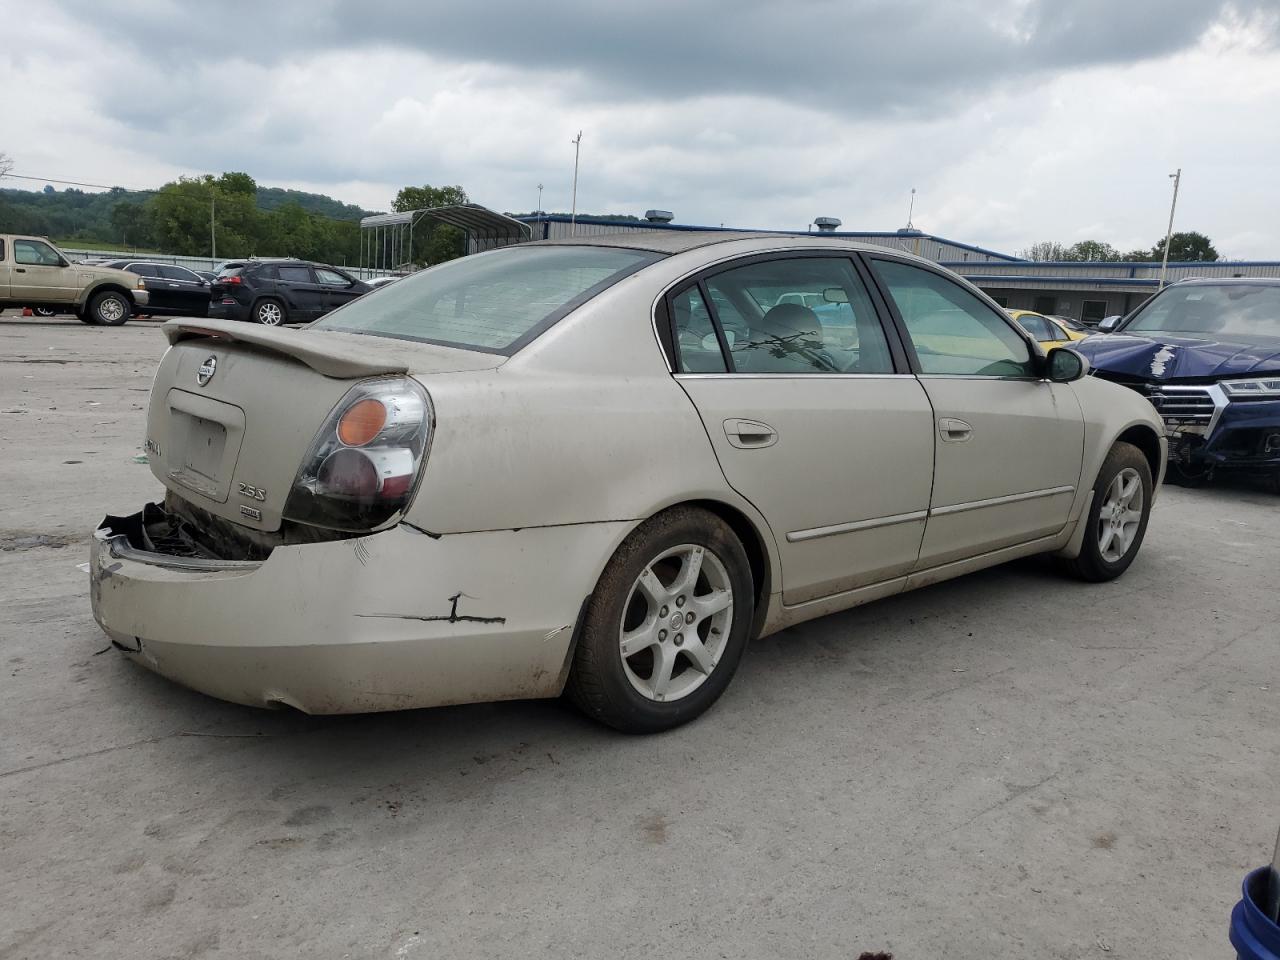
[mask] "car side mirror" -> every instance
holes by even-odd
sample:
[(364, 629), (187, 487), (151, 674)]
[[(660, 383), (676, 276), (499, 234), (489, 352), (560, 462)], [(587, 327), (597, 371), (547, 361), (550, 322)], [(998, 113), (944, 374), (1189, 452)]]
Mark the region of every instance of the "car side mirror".
[(1066, 347), (1059, 347), (1049, 353), (1046, 364), (1046, 378), (1052, 382), (1061, 383), (1069, 383), (1080, 379), (1087, 375), (1090, 368), (1087, 359), (1076, 350)]
[(1112, 316), (1102, 319), (1097, 326), (1097, 331), (1104, 333), (1110, 332), (1116, 328), (1121, 320), (1121, 316)]

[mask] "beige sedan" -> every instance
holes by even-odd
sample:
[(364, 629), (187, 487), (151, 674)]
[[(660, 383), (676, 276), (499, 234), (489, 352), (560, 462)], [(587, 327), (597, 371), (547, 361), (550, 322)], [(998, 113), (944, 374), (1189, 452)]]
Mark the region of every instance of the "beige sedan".
[(932, 262), (834, 238), (663, 231), (519, 245), (446, 263), (385, 286), (297, 332), (215, 321), (174, 321), (151, 395), (146, 444), (163, 496), (137, 513), (106, 518), (95, 536), (90, 569), (94, 615), (124, 655), (179, 682), (233, 702), (331, 714), (568, 694), (590, 715), (626, 731), (660, 731), (700, 715), (726, 690), (752, 636), (1029, 554), (1055, 553), (1068, 573), (1096, 582), (1120, 576), (1138, 553), (1166, 458), (1162, 425), (1144, 397), (1088, 376), (1081, 356), (1065, 348), (1049, 357), (985, 295)]

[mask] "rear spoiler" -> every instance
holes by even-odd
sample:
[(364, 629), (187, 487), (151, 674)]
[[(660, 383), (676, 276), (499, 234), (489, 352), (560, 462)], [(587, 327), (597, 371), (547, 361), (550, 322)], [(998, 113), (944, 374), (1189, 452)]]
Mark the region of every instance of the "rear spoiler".
[(248, 344), (297, 359), (322, 375), (340, 379), (355, 379), (381, 375), (406, 374), (409, 364), (393, 355), (403, 351), (390, 341), (375, 341), (359, 335), (339, 332), (312, 332), (265, 326), (243, 322), (213, 319), (184, 320), (167, 321), (161, 328), (171, 345), (190, 339), (201, 338)]

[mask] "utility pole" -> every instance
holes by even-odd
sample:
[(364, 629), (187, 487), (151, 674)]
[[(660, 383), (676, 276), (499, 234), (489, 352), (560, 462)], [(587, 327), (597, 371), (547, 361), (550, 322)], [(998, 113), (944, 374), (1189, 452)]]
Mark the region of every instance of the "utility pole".
[(911, 191), (909, 209), (909, 213), (906, 228), (909, 230), (913, 229), (913, 219), (914, 201), (916, 193), (916, 188), (912, 187)]
[(576, 234), (576, 195), (578, 176), (580, 149), (580, 144), (583, 135), (581, 129), (576, 137), (572, 142), (575, 146), (575, 158), (572, 193), (571, 228), (571, 236)]
[(1179, 190), (1181, 169), (1179, 167), (1176, 172), (1167, 176), (1174, 180), (1174, 187), (1166, 238), (1164, 246), (1158, 290), (1162, 290), (1165, 285), (1168, 258), (1177, 199)]
[(542, 197), (544, 186), (541, 182), (537, 185), (538, 193), (538, 199), (536, 213), (541, 217), (542, 207)]
[(211, 254), (211, 260), (216, 260), (216, 236), (215, 227), (216, 205), (216, 191), (211, 183), (210, 212)]

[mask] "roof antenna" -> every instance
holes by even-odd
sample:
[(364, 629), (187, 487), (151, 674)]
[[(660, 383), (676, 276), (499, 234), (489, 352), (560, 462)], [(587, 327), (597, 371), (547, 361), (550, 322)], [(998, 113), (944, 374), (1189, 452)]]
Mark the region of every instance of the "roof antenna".
[(912, 187), (911, 192), (908, 219), (906, 226), (907, 231), (914, 229), (913, 222), (914, 203), (916, 192), (916, 188)]

